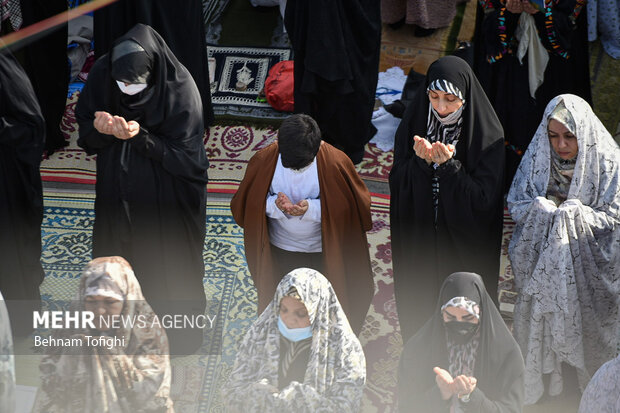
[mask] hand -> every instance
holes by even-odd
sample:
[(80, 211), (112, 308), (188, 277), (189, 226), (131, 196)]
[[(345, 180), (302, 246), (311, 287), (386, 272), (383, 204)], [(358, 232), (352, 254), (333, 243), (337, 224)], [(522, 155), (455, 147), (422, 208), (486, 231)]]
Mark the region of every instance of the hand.
[(523, 12), (524, 11), (523, 6), (523, 2), (520, 0), (506, 0), (506, 7), (508, 11), (515, 14), (519, 14)]
[(303, 216), (307, 211), (309, 207), (309, 204), (307, 200), (301, 200), (296, 204), (292, 205), (292, 207), (288, 210), (288, 214), (292, 216)]
[(104, 134), (110, 135), (114, 134), (114, 120), (112, 115), (107, 112), (103, 111), (95, 111), (95, 118), (92, 124), (99, 133)]
[(441, 393), (443, 401), (451, 398), (453, 393), (452, 390), (452, 386), (454, 381), (449, 372), (436, 366), (433, 370), (436, 375), (436, 383)]
[(477, 379), (474, 377), (470, 377), (463, 375), (459, 375), (454, 379), (451, 387), (452, 389), (452, 394), (456, 394), (459, 398), (463, 396), (468, 395), (476, 389)]
[(114, 116), (113, 119), (114, 123), (113, 126), (114, 130), (113, 133), (116, 138), (123, 140), (127, 140), (132, 138), (139, 133), (140, 127), (138, 123), (134, 121), (127, 122), (123, 117), (118, 116)]
[(432, 161), (439, 165), (444, 163), (451, 159), (454, 153), (454, 145), (446, 145), (440, 142), (433, 142), (431, 152), (431, 157)]
[(557, 207), (553, 201), (544, 197), (541, 196), (537, 196), (539, 197), (536, 197), (534, 202), (538, 204), (538, 208), (547, 213), (554, 213), (557, 208)]
[(530, 3), (529, 0), (522, 0), (523, 10), (525, 12), (531, 15), (535, 14), (539, 12), (539, 10)]
[(290, 200), (287, 195), (281, 192), (279, 192), (275, 201), (275, 204), (278, 209), (285, 213), (289, 213), (289, 211), (293, 206), (292, 202)]
[(432, 162), (430, 151), (431, 152), (432, 145), (425, 139), (415, 134), (414, 139), (414, 144), (413, 148), (417, 156), (423, 159), (429, 164)]

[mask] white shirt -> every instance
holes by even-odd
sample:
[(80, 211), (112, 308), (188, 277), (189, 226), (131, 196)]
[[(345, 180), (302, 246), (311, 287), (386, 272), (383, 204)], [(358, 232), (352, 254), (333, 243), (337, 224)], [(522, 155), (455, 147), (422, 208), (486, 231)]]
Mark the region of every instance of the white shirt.
[[(322, 252), (320, 190), (316, 158), (306, 167), (301, 170), (290, 169), (283, 166), (279, 155), (276, 167), (266, 201), (266, 214), (268, 218), (269, 235), (271, 244), (283, 250), (310, 253)], [(279, 192), (285, 193), (294, 205), (303, 199), (308, 201), (308, 209), (304, 215), (298, 217), (289, 215), (281, 211), (275, 204)]]

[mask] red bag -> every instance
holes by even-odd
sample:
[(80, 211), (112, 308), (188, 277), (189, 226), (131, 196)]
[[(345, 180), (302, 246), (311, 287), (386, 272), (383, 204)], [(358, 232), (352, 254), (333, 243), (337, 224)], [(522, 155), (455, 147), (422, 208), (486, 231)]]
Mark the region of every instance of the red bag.
[(274, 65), (270, 70), (268, 76), (265, 81), (264, 92), (268, 103), (275, 109), (279, 111), (293, 112), (294, 108), (294, 61), (282, 61)]

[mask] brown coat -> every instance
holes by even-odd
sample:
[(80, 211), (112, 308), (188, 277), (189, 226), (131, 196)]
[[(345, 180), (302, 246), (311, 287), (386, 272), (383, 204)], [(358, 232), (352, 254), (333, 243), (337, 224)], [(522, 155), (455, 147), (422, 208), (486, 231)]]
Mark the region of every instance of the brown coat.
[[(317, 155), (317, 165), (320, 189), (322, 245), (325, 275), (331, 283), (354, 331), (360, 331), (374, 293), (374, 285), (367, 240), (365, 231), (371, 229), (370, 194), (348, 157), (341, 151), (323, 141)], [(258, 292), (258, 313), (262, 312), (272, 299), (279, 281), (286, 274), (274, 274), (272, 260), (266, 211), (266, 200), (278, 159), (278, 145), (275, 143), (253, 155), (249, 163), (243, 180), (231, 203), (232, 214), (238, 225), (244, 228), (245, 252), (249, 269)]]

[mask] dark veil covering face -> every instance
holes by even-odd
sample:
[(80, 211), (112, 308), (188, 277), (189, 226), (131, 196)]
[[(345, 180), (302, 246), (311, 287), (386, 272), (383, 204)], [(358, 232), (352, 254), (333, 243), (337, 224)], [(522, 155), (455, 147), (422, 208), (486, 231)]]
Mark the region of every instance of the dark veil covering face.
[[(4, 295), (11, 315), (14, 333), (21, 335), (29, 332), (32, 324), (31, 320), (21, 318), (32, 310), (37, 310), (40, 299), (39, 286), (45, 276), (40, 262), (41, 250), (41, 224), (43, 216), (43, 196), (39, 168), (44, 147), (45, 135), (45, 121), (29, 78), (16, 60), (5, 48), (0, 53), (0, 263), (0, 289)], [(34, 307), (20, 308), (16, 300), (28, 300)]]
[[(208, 163), (203, 143), (204, 128), (200, 94), (190, 74), (169, 49), (161, 37), (149, 26), (138, 24), (115, 42), (115, 46), (134, 42), (145, 50), (126, 54), (113, 61), (114, 51), (96, 60), (77, 105), (76, 112), (80, 135), (78, 143), (88, 153), (97, 155), (97, 177), (93, 247), (93, 257), (121, 255), (130, 262), (141, 284), (145, 296), (152, 304), (155, 311), (161, 313), (163, 302), (187, 300), (193, 303), (191, 314), (203, 314), (205, 306), (205, 296), (202, 281), (204, 274), (203, 250), (206, 215), (206, 191)], [(130, 140), (120, 140), (113, 136), (99, 133), (93, 125), (95, 111), (103, 111), (139, 122), (140, 132)], [(112, 74), (123, 77), (135, 69), (141, 76), (144, 67), (148, 67), (147, 88), (135, 95), (122, 94)], [(179, 354), (177, 343), (193, 341), (177, 337), (170, 331), (171, 352)], [(201, 330), (192, 329), (197, 347), (202, 341)]]
[[(481, 275), (490, 294), (496, 302), (502, 227), (503, 200), (502, 193), (504, 162), (503, 130), (492, 107), (469, 65), (463, 59), (453, 56), (446, 56), (433, 63), (413, 102), (408, 106), (395, 136), (394, 161), (390, 174), (390, 210), (392, 250), (397, 305), (405, 342), (420, 327), (430, 314), (434, 298), (446, 274), (464, 270), (475, 272)], [(462, 124), (454, 157), (436, 169), (417, 156), (413, 150), (414, 134), (426, 138), (430, 103), (426, 88), (434, 81), (440, 79), (447, 80), (460, 90), (466, 103), (462, 113)], [(434, 173), (439, 179), (439, 196), (436, 226), (432, 184)]]
[(399, 365), (399, 404), (401, 412), (434, 412), (449, 411), (450, 405), (442, 400), (436, 384), (433, 368), (438, 367), (448, 371), (449, 359), (446, 334), (441, 307), (454, 297), (465, 297), (479, 304), (481, 311), (479, 330), (479, 345), (475, 361), (474, 376), (477, 380), (476, 390), (472, 393), (470, 403), (480, 403), (480, 408), (466, 411), (487, 412), (521, 412), (524, 395), (523, 381), (524, 365), (520, 350), (485, 288), (481, 276), (471, 273), (454, 273), (447, 278), (443, 284), (433, 315), (421, 329), (405, 344)]

